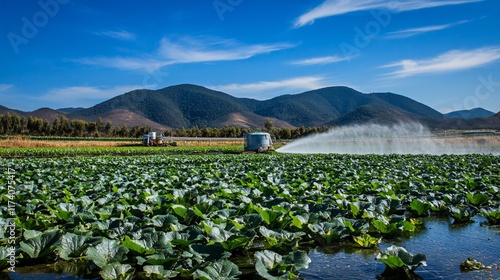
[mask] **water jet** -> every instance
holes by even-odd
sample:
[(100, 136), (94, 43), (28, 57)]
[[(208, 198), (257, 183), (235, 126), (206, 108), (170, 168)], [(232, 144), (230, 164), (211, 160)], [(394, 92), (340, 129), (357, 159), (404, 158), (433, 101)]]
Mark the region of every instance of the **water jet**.
[(309, 154), (318, 153), (325, 154), (329, 153), (350, 154), (430, 154), (434, 155), (447, 154), (500, 154), (500, 140), (498, 136), (480, 137), (482, 138), (454, 136), (441, 136), (433, 135), (429, 129), (419, 123), (400, 123), (392, 125), (368, 124), (349, 126), (331, 129), (327, 132), (304, 137), (294, 141), (276, 150), (282, 153), (292, 153)]

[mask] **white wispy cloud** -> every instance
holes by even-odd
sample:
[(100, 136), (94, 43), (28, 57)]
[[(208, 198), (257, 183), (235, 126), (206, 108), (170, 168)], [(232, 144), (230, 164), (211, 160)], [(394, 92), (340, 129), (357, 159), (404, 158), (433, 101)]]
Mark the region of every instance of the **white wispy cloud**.
[(311, 24), (317, 19), (328, 17), (341, 15), (353, 12), (371, 10), (378, 10), (385, 9), (391, 12), (401, 12), (443, 6), (463, 4), (484, 1), (482, 0), (423, 0), (405, 1), (383, 0), (325, 0), (322, 4), (303, 14), (296, 19), (294, 26), (296, 28), (309, 24)]
[(132, 41), (136, 39), (136, 34), (124, 30), (120, 30), (118, 31), (111, 31), (95, 32), (96, 35), (113, 38), (116, 39), (128, 41)]
[(398, 62), (385, 65), (381, 68), (397, 68), (396, 70), (388, 74), (388, 76), (398, 78), (407, 77), (422, 74), (428, 74), (457, 71), (474, 68), (500, 60), (500, 47), (485, 47), (477, 49), (464, 51), (465, 50), (452, 50), (430, 59), (418, 60), (405, 59)]
[(291, 64), (298, 65), (302, 65), (307, 66), (311, 65), (326, 64), (335, 63), (351, 59), (352, 57), (329, 56), (323, 56), (325, 57), (317, 57), (299, 60), (295, 60), (290, 62)]
[(82, 64), (99, 66), (104, 67), (113, 68), (123, 70), (136, 70), (143, 71), (149, 73), (154, 72), (164, 66), (174, 64), (173, 61), (166, 60), (162, 60), (161, 58), (147, 54), (142, 55), (144, 56), (138, 57), (94, 57), (74, 59), (71, 61), (77, 62)]
[(470, 22), (472, 21), (470, 20), (464, 20), (456, 22), (447, 24), (440, 25), (436, 25), (421, 27), (413, 28), (402, 30), (387, 33), (387, 38), (395, 39), (398, 38), (406, 38), (418, 35), (425, 33), (442, 30), (447, 29), (452, 27)]
[(42, 102), (49, 102), (59, 107), (87, 107), (92, 106), (99, 102), (103, 101), (136, 89), (143, 88), (145, 86), (133, 85), (123, 85), (125, 86), (106, 87), (84, 86), (76, 86), (57, 88), (51, 90), (37, 98)]
[(162, 57), (175, 63), (181, 63), (204, 62), (217, 61), (240, 60), (249, 58), (258, 55), (272, 52), (294, 47), (294, 45), (287, 43), (259, 44), (244, 45), (234, 40), (221, 39), (210, 37), (201, 37), (197, 38), (189, 37), (184, 37), (176, 41), (165, 38), (162, 40), (159, 52)]
[(6, 91), (13, 88), (15, 86), (11, 84), (0, 84), (0, 92)]
[(176, 40), (165, 38), (161, 40), (159, 48), (154, 52), (150, 54), (145, 54), (135, 57), (98, 57), (73, 59), (73, 61), (90, 65), (96, 65), (124, 70), (143, 70), (147, 72), (151, 72), (167, 65), (186, 63), (193, 63), (222, 61), (241, 60), (250, 58), (259, 55), (294, 47), (295, 45), (288, 43), (254, 44), (245, 44), (232, 40), (210, 37), (190, 37), (186, 36)]
[(262, 81), (251, 83), (237, 84), (237, 83), (215, 86), (210, 86), (211, 88), (239, 96), (240, 97), (252, 97), (256, 98), (263, 97), (273, 97), (285, 91), (294, 92), (304, 90), (312, 90), (328, 86), (323, 76), (302, 76), (292, 78), (274, 81)]

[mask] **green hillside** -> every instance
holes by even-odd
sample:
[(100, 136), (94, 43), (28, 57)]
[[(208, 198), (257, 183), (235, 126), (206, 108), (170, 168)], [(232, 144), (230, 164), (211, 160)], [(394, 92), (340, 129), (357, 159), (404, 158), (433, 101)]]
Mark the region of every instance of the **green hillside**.
[[(387, 121), (391, 123), (400, 119), (415, 119), (422, 118), (441, 119), (442, 115), (431, 108), (406, 97), (390, 93), (381, 93), (365, 94), (347, 87), (339, 86), (323, 88), (298, 94), (280, 96), (267, 100), (262, 101), (246, 98), (237, 98), (222, 92), (195, 85), (183, 84), (156, 90), (136, 90), (116, 97), (90, 108), (70, 114), (74, 117), (94, 117), (100, 116), (104, 118), (117, 110), (127, 110), (166, 127), (178, 128), (196, 126), (205, 126), (220, 127), (232, 123), (231, 115), (237, 115), (245, 119), (245, 123), (252, 124), (262, 123), (262, 118), (270, 118), (279, 122), (279, 126), (319, 126), (337, 123), (351, 122), (356, 119), (365, 121), (369, 121), (370, 116), (377, 118), (379, 122)], [(384, 109), (388, 112), (386, 116), (382, 116)]]
[(340, 86), (328, 87), (296, 94), (289, 94), (262, 101), (248, 98), (237, 98), (226, 93), (191, 84), (181, 84), (157, 90), (135, 90), (115, 97), (89, 108), (84, 109), (54, 110), (45, 108), (30, 112), (23, 112), (0, 106), (0, 113), (15, 112), (25, 116), (36, 115), (49, 120), (65, 113), (69, 119), (81, 119), (93, 122), (100, 117), (105, 121), (111, 121), (115, 126), (128, 125), (126, 126), (145, 125), (159, 129), (173, 128), (238, 126), (239, 127), (262, 127), (268, 118), (277, 127), (309, 127), (347, 125), (365, 123), (393, 124), (402, 121), (418, 121), (434, 128), (447, 128), (494, 127), (499, 126), (496, 116), (481, 120), (471, 120), (445, 119), (442, 114), (428, 106), (407, 97), (392, 93), (362, 93), (351, 88)]

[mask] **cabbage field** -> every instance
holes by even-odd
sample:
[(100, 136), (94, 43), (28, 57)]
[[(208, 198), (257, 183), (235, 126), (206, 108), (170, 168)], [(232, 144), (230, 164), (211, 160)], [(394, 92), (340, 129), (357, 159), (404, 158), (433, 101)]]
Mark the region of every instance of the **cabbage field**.
[[(311, 263), (308, 253), (311, 249), (348, 244), (360, 248), (376, 248), (380, 242), (412, 237), (423, 229), (423, 221), (430, 216), (448, 217), (453, 224), (467, 224), (478, 214), (485, 218), (484, 227), (494, 227), (500, 225), (500, 157), (491, 155), (304, 155), (282, 154), (252, 155), (231, 154), (87, 156), (32, 158), (0, 158), (0, 194), (0, 268), (6, 272), (13, 268), (9, 261), (15, 258), (15, 268), (40, 263), (80, 264), (77, 274), (83, 277), (100, 277), (104, 279), (296, 279)], [(390, 268), (403, 262), (404, 248), (393, 246), (380, 254), (378, 259)], [(411, 257), (417, 260), (413, 269), (425, 262), (425, 250)]]

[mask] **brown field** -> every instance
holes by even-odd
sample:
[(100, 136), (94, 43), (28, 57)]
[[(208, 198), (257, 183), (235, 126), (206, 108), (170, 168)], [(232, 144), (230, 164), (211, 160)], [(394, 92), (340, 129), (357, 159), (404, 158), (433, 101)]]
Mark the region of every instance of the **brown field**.
[[(171, 141), (170, 143), (175, 142), (177, 146), (228, 146), (243, 145), (243, 141), (237, 140), (178, 140), (176, 141)], [(169, 143), (168, 141), (166, 142)]]
[(138, 142), (116, 141), (68, 141), (46, 140), (36, 140), (24, 139), (20, 137), (11, 138), (0, 140), (0, 148), (39, 148), (54, 147), (58, 148), (73, 147), (114, 147), (123, 146), (138, 145)]
[[(95, 140), (83, 141), (46, 140), (32, 140), (20, 137), (14, 137), (12, 138), (0, 140), (0, 148), (45, 148), (52, 147), (57, 148), (80, 147), (109, 147), (132, 146), (141, 146), (141, 140), (133, 141), (99, 141)], [(216, 140), (185, 140), (169, 141), (171, 142), (175, 142), (177, 146), (226, 146), (243, 145), (243, 141), (235, 140), (222, 140), (218, 139)]]
[[(74, 141), (52, 140), (32, 140), (20, 137), (14, 137), (12, 138), (0, 140), (0, 148), (42, 148), (53, 147), (57, 148), (74, 147), (109, 147), (132, 146), (140, 146), (141, 144), (140, 140), (134, 141)], [(441, 137), (437, 136), (433, 138), (434, 142), (447, 146), (471, 147), (484, 146), (497, 147), (500, 151), (500, 136), (472, 136), (466, 137), (462, 136), (448, 137)], [(181, 139), (175, 139), (175, 141), (166, 141), (170, 143), (175, 142), (177, 146), (235, 146), (239, 145), (243, 146), (243, 141), (235, 139), (225, 140), (218, 138), (214, 140), (203, 139), (197, 140), (191, 139), (187, 140)], [(275, 149), (283, 144), (275, 143)]]
[(484, 145), (493, 146), (500, 146), (500, 136), (462, 136), (462, 137), (459, 136), (455, 137), (435, 137), (435, 142), (442, 143), (447, 145), (470, 146), (486, 146)]

